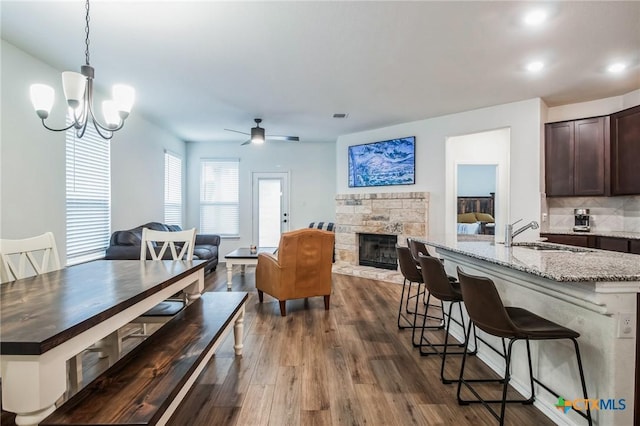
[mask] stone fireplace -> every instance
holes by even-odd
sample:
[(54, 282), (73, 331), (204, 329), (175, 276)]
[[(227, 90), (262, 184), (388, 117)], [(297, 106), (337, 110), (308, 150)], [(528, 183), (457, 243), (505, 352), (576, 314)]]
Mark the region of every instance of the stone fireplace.
[[(413, 237), (424, 238), (428, 235), (428, 211), (429, 193), (421, 192), (407, 192), (401, 193), (341, 194), (336, 195), (336, 261), (333, 269), (335, 273), (365, 277), (378, 280), (402, 283), (403, 279), (396, 266), (392, 270), (359, 264), (361, 246), (359, 234), (387, 235), (396, 238), (389, 243), (394, 247), (396, 243), (406, 246), (406, 237)], [(388, 249), (385, 249), (384, 258), (388, 257)]]

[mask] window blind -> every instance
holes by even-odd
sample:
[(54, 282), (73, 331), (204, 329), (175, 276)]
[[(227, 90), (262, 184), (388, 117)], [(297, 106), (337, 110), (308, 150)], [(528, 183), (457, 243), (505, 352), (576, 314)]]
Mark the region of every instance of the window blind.
[(239, 237), (239, 159), (210, 159), (212, 160), (201, 160), (200, 210), (200, 233), (206, 233), (217, 234), (224, 237)]
[(182, 159), (172, 153), (165, 151), (165, 175), (164, 198), (164, 223), (171, 225), (177, 225), (182, 226)]
[[(82, 139), (77, 139), (73, 127), (66, 132), (66, 248), (67, 264), (73, 264), (102, 257), (109, 241), (110, 235), (110, 146), (109, 141), (102, 139), (90, 122)], [(67, 117), (67, 125), (71, 124), (71, 119)]]

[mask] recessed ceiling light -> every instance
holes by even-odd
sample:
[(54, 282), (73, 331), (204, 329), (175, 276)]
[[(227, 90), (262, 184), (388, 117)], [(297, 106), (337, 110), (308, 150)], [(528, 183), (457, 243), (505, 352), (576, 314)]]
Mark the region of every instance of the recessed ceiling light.
[(541, 9), (537, 9), (526, 14), (523, 20), (526, 25), (533, 26), (537, 26), (541, 24), (546, 20), (547, 16), (547, 12)]
[(535, 61), (528, 64), (527, 63), (526, 69), (531, 72), (537, 72), (543, 69), (545, 67), (544, 66), (543, 62), (539, 61)]
[(624, 71), (626, 68), (626, 64), (622, 63), (613, 63), (615, 64), (611, 64), (606, 70), (612, 73), (618, 73)]

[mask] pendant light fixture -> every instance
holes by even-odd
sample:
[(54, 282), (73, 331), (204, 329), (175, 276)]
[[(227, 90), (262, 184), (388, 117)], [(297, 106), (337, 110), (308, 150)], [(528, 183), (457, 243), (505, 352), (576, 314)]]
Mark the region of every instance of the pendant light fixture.
[(45, 122), (53, 105), (54, 99), (54, 88), (43, 84), (33, 84), (30, 88), (31, 100), (37, 114), (42, 121), (43, 126), (49, 130), (58, 132), (68, 130), (72, 127), (76, 129), (76, 136), (81, 139), (85, 133), (87, 125), (91, 122), (100, 136), (107, 140), (112, 138), (114, 132), (122, 128), (134, 102), (135, 92), (132, 87), (120, 84), (113, 86), (112, 91), (113, 100), (103, 102), (102, 107), (105, 120), (105, 124), (101, 124), (94, 114), (93, 99), (93, 90), (94, 68), (90, 66), (89, 43), (89, 0), (86, 1), (85, 52), (86, 63), (81, 67), (81, 73), (66, 71), (62, 73), (63, 90), (69, 109), (69, 113), (73, 121), (68, 127), (57, 129), (49, 127)]

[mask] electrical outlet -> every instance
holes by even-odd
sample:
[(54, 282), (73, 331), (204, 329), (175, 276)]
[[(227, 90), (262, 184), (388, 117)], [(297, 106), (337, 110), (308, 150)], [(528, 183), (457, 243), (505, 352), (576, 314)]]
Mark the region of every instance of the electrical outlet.
[(618, 322), (617, 337), (620, 338), (631, 338), (635, 337), (635, 333), (634, 314), (630, 313), (620, 313), (618, 318)]

